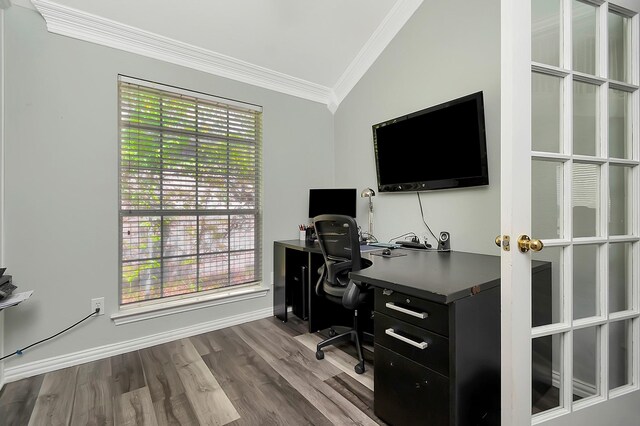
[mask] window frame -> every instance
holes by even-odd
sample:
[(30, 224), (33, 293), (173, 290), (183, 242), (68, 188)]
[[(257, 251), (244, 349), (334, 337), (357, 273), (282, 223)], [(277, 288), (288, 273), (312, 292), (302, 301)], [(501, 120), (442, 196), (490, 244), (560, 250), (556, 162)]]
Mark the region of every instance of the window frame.
[[(240, 293), (246, 292), (248, 287), (262, 285), (262, 215), (262, 106), (219, 97), (199, 92), (122, 75), (117, 75), (118, 115), (118, 245), (118, 304), (121, 309), (141, 309), (163, 304), (173, 304), (184, 299), (192, 299), (199, 304), (204, 299), (228, 295), (238, 289)], [(165, 92), (168, 96), (189, 98), (195, 105), (199, 102), (212, 103), (230, 110), (242, 110), (255, 114), (255, 176), (254, 207), (250, 209), (232, 208), (228, 197), (224, 208), (214, 207), (204, 208), (198, 205), (197, 189), (194, 208), (163, 208), (161, 201), (159, 209), (124, 209), (122, 172), (123, 174), (123, 131), (128, 127), (123, 121), (122, 83), (156, 91)], [(253, 266), (254, 274), (251, 281), (231, 285), (231, 269), (227, 270), (227, 281), (219, 288), (199, 290), (199, 266), (195, 266), (198, 273), (195, 278), (196, 290), (175, 295), (163, 296), (165, 283), (163, 275), (164, 261), (176, 257), (165, 255), (165, 248), (162, 240), (165, 231), (164, 224), (165, 217), (182, 216), (190, 216), (195, 217), (197, 231), (199, 235), (201, 217), (210, 216), (215, 217), (226, 216), (228, 226), (236, 215), (244, 215), (253, 216), (254, 227), (253, 248), (246, 250), (253, 252)], [(157, 259), (160, 264), (160, 296), (138, 301), (123, 303), (123, 289), (125, 285), (123, 270), (124, 265), (136, 259), (124, 260), (124, 247), (125, 217), (137, 217), (153, 216), (159, 218), (161, 242)], [(196, 250), (192, 255), (200, 266), (199, 258), (205, 254), (200, 252), (199, 237), (196, 237)], [(201, 146), (197, 141), (204, 135), (195, 129), (191, 134), (196, 140), (196, 149)], [(171, 132), (176, 130), (161, 125), (157, 128), (160, 133), (164, 128)], [(235, 252), (229, 244), (224, 252), (228, 254)], [(164, 179), (161, 167), (159, 182), (161, 188)], [(197, 170), (193, 175), (197, 183)], [(225, 163), (228, 167), (230, 163), (228, 157)], [(230, 265), (229, 256), (226, 265)], [(180, 130), (179, 133), (190, 133)], [(215, 138), (214, 134), (207, 137)]]

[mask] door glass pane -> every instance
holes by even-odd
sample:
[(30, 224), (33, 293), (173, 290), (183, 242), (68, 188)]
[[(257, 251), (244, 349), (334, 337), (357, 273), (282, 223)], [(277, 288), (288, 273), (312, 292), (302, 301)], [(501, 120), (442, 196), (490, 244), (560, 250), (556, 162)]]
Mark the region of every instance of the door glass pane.
[(599, 394), (598, 365), (598, 338), (597, 327), (589, 327), (587, 328), (575, 330), (573, 334), (573, 400), (576, 401), (581, 399)]
[[(561, 390), (565, 384), (562, 381), (562, 348), (560, 335), (552, 335), (543, 337), (532, 339), (532, 414), (540, 413), (555, 408), (560, 407), (562, 402), (562, 394)], [(554, 385), (553, 378), (553, 372), (558, 373), (559, 381), (559, 388), (557, 381)]]
[(632, 155), (631, 143), (632, 141), (631, 136), (632, 136), (630, 115), (631, 107), (630, 101), (632, 96), (628, 93), (620, 90), (610, 89), (608, 102), (609, 106), (609, 156), (613, 158), (619, 158), (630, 159)]
[(597, 136), (597, 86), (591, 84), (575, 81), (573, 85), (573, 154), (594, 156), (598, 154), (596, 143), (598, 139)]
[(561, 43), (560, 32), (560, 22), (561, 0), (534, 0), (531, 5), (532, 9), (531, 13), (532, 33), (532, 61), (556, 66), (560, 65), (560, 50)]
[(618, 166), (611, 165), (609, 171), (609, 181), (610, 185), (609, 202), (609, 235), (626, 235), (631, 234), (631, 221), (632, 217), (631, 206), (631, 194), (630, 190), (632, 174), (632, 167)]
[(596, 65), (596, 48), (597, 44), (596, 35), (596, 7), (574, 0), (573, 3), (573, 56), (573, 69), (585, 73), (595, 75)]
[(538, 239), (554, 239), (563, 237), (563, 230), (562, 226), (563, 220), (563, 163), (559, 162), (538, 160), (532, 160), (532, 232)]
[(599, 222), (600, 211), (599, 207), (600, 187), (600, 166), (594, 164), (574, 163), (572, 180), (573, 188), (573, 237), (591, 237), (600, 235)]
[(598, 315), (598, 292), (599, 276), (598, 245), (574, 245), (573, 254), (573, 316), (574, 320)]
[(620, 81), (631, 83), (630, 60), (630, 19), (609, 11), (608, 16), (608, 25), (609, 71), (609, 79)]
[(558, 77), (536, 73), (532, 73), (532, 149), (535, 151), (556, 152), (555, 153), (561, 152), (561, 114), (562, 92), (562, 79)]
[(633, 272), (632, 271), (632, 243), (611, 243), (609, 246), (609, 311), (612, 313), (627, 310), (632, 308), (631, 301), (632, 292), (631, 291)]
[(532, 326), (535, 327), (561, 322), (561, 314), (562, 274), (564, 264), (562, 256), (563, 252), (563, 247), (546, 247), (541, 252), (532, 252), (532, 260), (537, 261), (551, 262), (551, 269), (541, 271), (535, 270), (532, 276)]
[(611, 322), (609, 325), (609, 390), (614, 389), (626, 385), (632, 384), (632, 324), (630, 320)]

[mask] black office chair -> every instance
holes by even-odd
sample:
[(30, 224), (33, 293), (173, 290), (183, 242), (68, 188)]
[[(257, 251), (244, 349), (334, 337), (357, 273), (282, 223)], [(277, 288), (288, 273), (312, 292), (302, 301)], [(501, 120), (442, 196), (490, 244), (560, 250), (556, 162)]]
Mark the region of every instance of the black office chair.
[(330, 337), (317, 344), (316, 358), (320, 360), (324, 358), (323, 348), (330, 345), (348, 341), (354, 342), (357, 350), (359, 363), (354, 368), (356, 373), (360, 374), (364, 372), (364, 361), (361, 343), (363, 334), (359, 327), (358, 314), (358, 308), (371, 294), (367, 286), (349, 279), (349, 272), (363, 269), (371, 265), (371, 261), (361, 258), (360, 246), (357, 225), (354, 219), (348, 216), (338, 215), (321, 215), (314, 218), (314, 226), (325, 263), (319, 270), (320, 278), (316, 285), (316, 294), (336, 303), (341, 304), (346, 308), (354, 311), (354, 317), (353, 328), (335, 326), (331, 327), (329, 333)]

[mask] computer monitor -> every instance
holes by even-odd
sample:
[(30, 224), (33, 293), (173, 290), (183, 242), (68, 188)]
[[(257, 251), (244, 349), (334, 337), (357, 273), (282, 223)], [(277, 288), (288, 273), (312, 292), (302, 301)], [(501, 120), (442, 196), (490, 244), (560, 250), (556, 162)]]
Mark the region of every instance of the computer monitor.
[(340, 189), (309, 189), (309, 218), (313, 218), (322, 214), (336, 214), (345, 215), (356, 218), (356, 199), (357, 192), (355, 188)]

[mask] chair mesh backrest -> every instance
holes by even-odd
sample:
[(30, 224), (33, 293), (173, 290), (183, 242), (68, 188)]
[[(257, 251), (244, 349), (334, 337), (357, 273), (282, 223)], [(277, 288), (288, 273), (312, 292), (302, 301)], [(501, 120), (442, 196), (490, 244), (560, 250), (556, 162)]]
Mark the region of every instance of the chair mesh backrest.
[(360, 245), (356, 221), (352, 217), (341, 215), (321, 215), (314, 218), (314, 225), (319, 244), (323, 254), (326, 263), (329, 261), (339, 262), (351, 261), (352, 265), (351, 270), (356, 271), (361, 269), (361, 258)]

